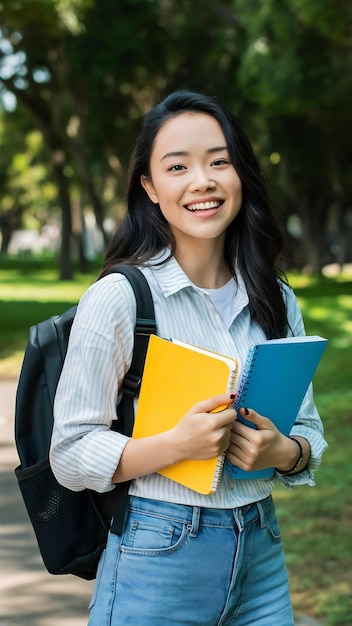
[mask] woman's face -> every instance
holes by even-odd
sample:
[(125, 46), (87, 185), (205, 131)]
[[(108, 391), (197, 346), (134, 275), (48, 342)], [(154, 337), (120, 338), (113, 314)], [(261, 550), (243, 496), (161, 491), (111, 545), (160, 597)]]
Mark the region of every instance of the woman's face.
[(169, 224), (177, 243), (195, 243), (195, 240), (224, 240), (226, 229), (240, 211), (242, 200), (242, 188), (241, 181), (231, 161), (223, 132), (218, 122), (211, 115), (195, 112), (184, 112), (166, 121), (156, 136), (150, 162), (150, 177), (142, 176), (141, 182), (153, 203), (158, 203), (161, 211)]

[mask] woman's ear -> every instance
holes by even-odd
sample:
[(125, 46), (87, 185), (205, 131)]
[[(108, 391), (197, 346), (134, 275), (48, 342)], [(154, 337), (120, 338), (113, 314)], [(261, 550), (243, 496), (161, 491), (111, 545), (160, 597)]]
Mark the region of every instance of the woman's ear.
[(142, 175), (140, 181), (141, 179), (141, 184), (144, 189), (148, 195), (150, 199), (154, 204), (158, 204), (158, 200), (153, 184), (151, 180), (148, 176), (144, 175)]

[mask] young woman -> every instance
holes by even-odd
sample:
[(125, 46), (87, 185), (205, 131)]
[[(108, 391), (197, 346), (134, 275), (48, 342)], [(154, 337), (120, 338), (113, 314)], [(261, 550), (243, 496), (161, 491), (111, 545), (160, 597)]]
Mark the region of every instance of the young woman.
[[(293, 619), (282, 546), (271, 493), (277, 479), (290, 487), (300, 484), (314, 485), (313, 473), (318, 467), (326, 445), (310, 387), (291, 433), (298, 442), (280, 434), (268, 417), (259, 415), (249, 408), (247, 418), (255, 424), (255, 430), (238, 422), (228, 395), (200, 399), (171, 431), (136, 441), (109, 429), (116, 416), (117, 392), (131, 361), (136, 304), (129, 284), (122, 275), (103, 275), (83, 296), (73, 325), (68, 352), (56, 396), (51, 461), (57, 480), (72, 490), (110, 491), (116, 483), (132, 479), (123, 535), (111, 534), (99, 565), (96, 587), (90, 606), (90, 626), (178, 626), (182, 625), (293, 626)], [(237, 358), (241, 367), (252, 344), (265, 339), (304, 334), (303, 320), (295, 296), (274, 266), (283, 243), (270, 207), (266, 187), (258, 161), (238, 122), (215, 99), (181, 90), (167, 97), (146, 116), (132, 163), (127, 212), (107, 249), (106, 268), (119, 263), (135, 264), (143, 270), (152, 291), (159, 337), (171, 337)], [(278, 467), (275, 479), (234, 480), (224, 471), (219, 489), (211, 497), (198, 494), (155, 472), (179, 459), (208, 459), (225, 451), (228, 461), (246, 470)], [(224, 403), (229, 408), (213, 414), (212, 410)]]

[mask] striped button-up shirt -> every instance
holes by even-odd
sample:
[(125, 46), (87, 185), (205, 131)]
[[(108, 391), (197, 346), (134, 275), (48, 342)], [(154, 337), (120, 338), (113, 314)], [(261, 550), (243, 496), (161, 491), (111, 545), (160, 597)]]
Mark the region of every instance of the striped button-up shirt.
[[(118, 274), (110, 274), (92, 285), (81, 298), (71, 332), (68, 350), (56, 395), (54, 410), (54, 425), (50, 457), (53, 470), (59, 482), (71, 489), (77, 491), (87, 488), (102, 492), (113, 489), (112, 478), (129, 437), (110, 430), (111, 421), (115, 419), (118, 391), (131, 362), (136, 311), (136, 305), (132, 289), (126, 278)], [(173, 338), (233, 357), (238, 361), (240, 375), (249, 347), (265, 339), (262, 329), (251, 321), (247, 295), (243, 282), (239, 278), (232, 316), (226, 325), (206, 291), (193, 284), (174, 258), (164, 264), (141, 268), (149, 283), (153, 297), (158, 336)], [(210, 496), (201, 495), (156, 473), (133, 480), (130, 487), (130, 494), (184, 504), (222, 508), (234, 508), (265, 498), (270, 494), (277, 479), (233, 480), (224, 471), (219, 488)], [(307, 438), (312, 448), (308, 469), (296, 476), (278, 478), (290, 488), (297, 484), (314, 484), (313, 474), (320, 464), (322, 454), (328, 444), (324, 441), (322, 424), (313, 401), (312, 387), (310, 385), (291, 433)], [(284, 295), (287, 307), (290, 335), (305, 335), (302, 317), (294, 292), (283, 284)], [(175, 394), (182, 393), (182, 389), (174, 389)]]

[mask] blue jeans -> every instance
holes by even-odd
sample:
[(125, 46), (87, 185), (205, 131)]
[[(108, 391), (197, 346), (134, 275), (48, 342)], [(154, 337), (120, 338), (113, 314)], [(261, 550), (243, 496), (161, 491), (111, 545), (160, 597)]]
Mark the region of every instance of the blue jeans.
[(271, 497), (240, 509), (221, 510), (188, 506), (132, 497), (123, 537), (109, 534), (107, 546), (99, 564), (95, 589), (90, 605), (90, 626), (274, 626), (294, 626), (287, 576), (280, 536), (280, 531)]

